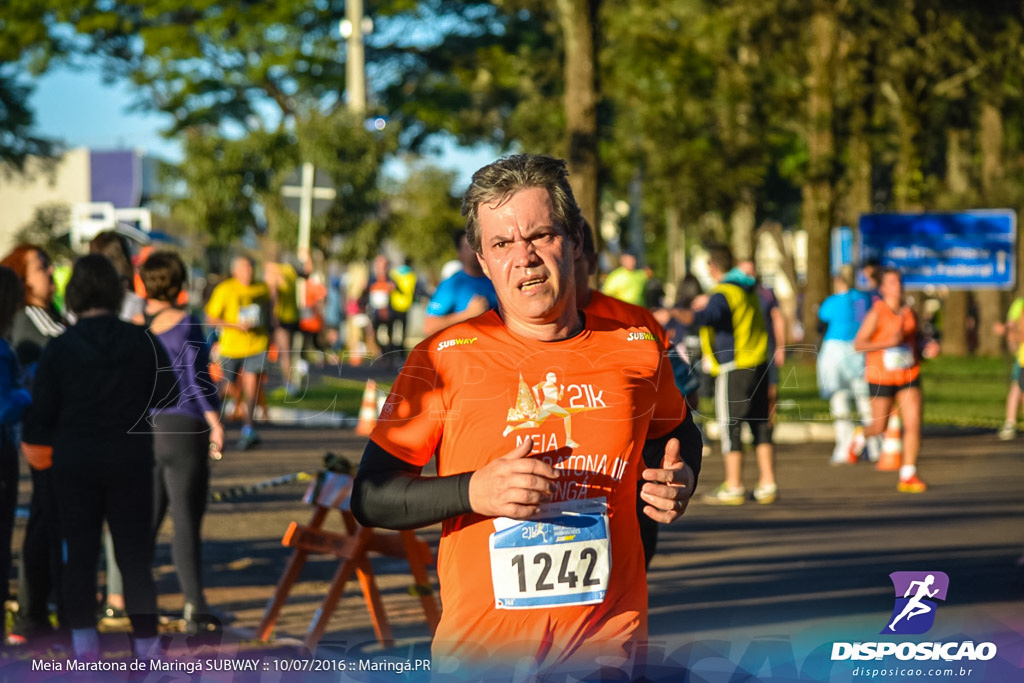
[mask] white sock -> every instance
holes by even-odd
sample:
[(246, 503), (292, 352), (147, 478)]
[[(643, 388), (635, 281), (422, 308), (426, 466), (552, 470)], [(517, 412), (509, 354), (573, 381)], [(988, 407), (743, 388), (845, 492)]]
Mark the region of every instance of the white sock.
[(916, 465), (901, 465), (899, 472), (899, 479), (902, 481), (909, 479), (916, 474)]
[(98, 657), (100, 649), (98, 636), (98, 632), (96, 628), (84, 628), (82, 629), (72, 629), (72, 643), (74, 652), (77, 658), (88, 657)]

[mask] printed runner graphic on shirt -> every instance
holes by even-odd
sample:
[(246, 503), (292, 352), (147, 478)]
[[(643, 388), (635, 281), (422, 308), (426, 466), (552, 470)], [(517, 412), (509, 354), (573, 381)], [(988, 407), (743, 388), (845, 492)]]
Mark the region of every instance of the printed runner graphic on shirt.
[(548, 371), (543, 380), (530, 388), (520, 372), (516, 403), (514, 407), (510, 408), (506, 419), (507, 425), (503, 432), (503, 437), (517, 430), (537, 428), (549, 418), (554, 416), (562, 418), (565, 431), (565, 445), (571, 449), (580, 446), (572, 437), (572, 424), (571, 419), (573, 414), (606, 407), (602, 397), (604, 392), (596, 391), (592, 385), (570, 385), (568, 395), (565, 384), (559, 383), (557, 375), (554, 371)]

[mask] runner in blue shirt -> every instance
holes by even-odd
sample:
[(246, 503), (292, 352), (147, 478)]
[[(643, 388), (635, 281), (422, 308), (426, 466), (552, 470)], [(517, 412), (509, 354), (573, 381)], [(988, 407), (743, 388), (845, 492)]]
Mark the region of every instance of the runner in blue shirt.
[(497, 298), (491, 281), (484, 275), (474, 252), (467, 242), (464, 230), (460, 230), (455, 237), (462, 269), (440, 283), (427, 307), (424, 325), (424, 334), (429, 335), (457, 323), (477, 316), (497, 306)]
[[(854, 350), (853, 340), (867, 311), (872, 303), (870, 294), (853, 288), (853, 268), (844, 266), (832, 281), (836, 293), (826, 298), (819, 308), (819, 329), (824, 328), (823, 342), (818, 358), (818, 383), (820, 395), (829, 400), (835, 427), (836, 443), (830, 462), (835, 465), (856, 463), (864, 446), (863, 432), (852, 421), (851, 398), (855, 401), (863, 423), (871, 418), (871, 408), (865, 376), (864, 355)], [(869, 457), (875, 461), (878, 456), (876, 444), (870, 444)]]

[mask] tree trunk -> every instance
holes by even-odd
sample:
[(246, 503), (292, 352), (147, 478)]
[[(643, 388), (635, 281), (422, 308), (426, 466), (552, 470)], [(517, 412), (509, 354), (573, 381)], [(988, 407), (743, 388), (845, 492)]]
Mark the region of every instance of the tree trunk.
[[(981, 113), (979, 142), (982, 158), (982, 173), (981, 182), (984, 205), (997, 206), (1001, 203), (1000, 191), (1004, 173), (1003, 154), (1004, 140), (1002, 114), (999, 108), (991, 103), (983, 103)], [(998, 356), (1004, 352), (1002, 339), (991, 333), (992, 325), (1003, 320), (1002, 299), (1000, 292), (995, 290), (984, 290), (976, 293), (978, 308), (979, 355)], [(1020, 260), (1016, 268), (1020, 271)]]
[[(966, 194), (969, 190), (968, 165), (968, 156), (962, 131), (951, 127), (947, 132), (947, 148), (945, 178), (948, 204), (944, 207), (949, 210), (963, 208)], [(963, 357), (970, 353), (966, 325), (968, 306), (968, 292), (960, 290), (950, 292), (946, 295), (942, 327), (942, 350), (945, 355)]]
[(575, 197), (584, 217), (595, 229), (595, 239), (599, 239), (598, 147), (597, 142), (597, 107), (599, 96), (597, 57), (599, 0), (558, 0), (559, 17), (565, 43), (565, 104), (568, 162), (571, 183)]
[(665, 215), (668, 248), (667, 279), (665, 286), (668, 303), (674, 302), (678, 292), (678, 284), (687, 272), (686, 245), (686, 236), (680, 224), (681, 211), (677, 205), (667, 207)]
[(968, 296), (966, 291), (952, 291), (947, 295), (943, 308), (942, 335), (942, 354), (957, 357), (967, 356), (969, 352), (966, 333), (966, 323), (968, 303)]
[(964, 208), (963, 204), (970, 189), (969, 180), (970, 159), (968, 146), (969, 142), (969, 131), (955, 128), (948, 128), (947, 134), (946, 174), (945, 182), (948, 193), (957, 206), (948, 208)]
[[(873, 100), (868, 82), (870, 68), (851, 69), (847, 66), (845, 84), (837, 82), (837, 89), (845, 88), (851, 95), (849, 121), (849, 133), (846, 150), (847, 160), (844, 196), (837, 198), (837, 218), (841, 224), (858, 229), (860, 215), (872, 212), (872, 155), (868, 136)], [(841, 32), (837, 47), (838, 55), (849, 55), (861, 38), (847, 30)], [(844, 63), (841, 56), (839, 63)]]
[(920, 123), (913, 109), (910, 94), (903, 89), (896, 99), (895, 106), (898, 147), (893, 179), (894, 204), (897, 211), (906, 212), (921, 211), (921, 188), (922, 172), (920, 155), (917, 148), (917, 138), (920, 128)]
[(980, 127), (979, 144), (982, 156), (982, 173), (981, 178), (982, 190), (986, 201), (991, 202), (995, 199), (1004, 176), (1003, 152), (1004, 140), (1002, 114), (999, 108), (991, 103), (984, 103), (980, 118)]
[(837, 23), (834, 10), (825, 3), (818, 7), (811, 19), (811, 31), (808, 58), (810, 69), (808, 104), (808, 179), (802, 190), (803, 205), (802, 210), (803, 226), (808, 235), (807, 274), (803, 308), (803, 323), (807, 342), (817, 342), (817, 308), (829, 293), (830, 271), (830, 236), (834, 208), (833, 169), (835, 154), (835, 143), (833, 129), (832, 71), (837, 43)]
[(863, 214), (872, 212), (871, 183), (871, 175), (872, 171), (870, 147), (865, 134), (863, 123), (857, 127), (856, 121), (864, 116), (862, 111), (859, 115), (855, 113), (853, 121), (854, 129), (848, 146), (849, 164), (848, 170), (849, 180), (849, 188), (843, 204), (843, 215), (839, 217), (843, 224), (856, 228), (859, 224), (859, 217)]
[(731, 229), (731, 248), (736, 261), (750, 260), (754, 259), (754, 234), (756, 219), (756, 205), (753, 193), (749, 188), (743, 188), (730, 216), (729, 221)]

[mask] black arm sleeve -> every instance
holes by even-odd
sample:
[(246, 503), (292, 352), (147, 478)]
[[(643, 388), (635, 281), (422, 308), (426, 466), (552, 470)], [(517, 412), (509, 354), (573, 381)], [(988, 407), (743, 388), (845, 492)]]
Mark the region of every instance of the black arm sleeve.
[(371, 440), (365, 450), (354, 481), (351, 499), (351, 509), (358, 522), (364, 526), (400, 530), (423, 527), (454, 517), (472, 512), (469, 500), (469, 483), (472, 472), (443, 477), (421, 476), (421, 469), (390, 454)]
[(694, 488), (701, 472), (703, 445), (702, 438), (699, 430), (693, 421), (692, 414), (689, 410), (685, 419), (670, 433), (662, 437), (646, 441), (643, 448), (643, 459), (648, 468), (660, 468), (664, 454), (666, 444), (672, 438), (678, 438), (680, 446), (680, 455), (682, 459), (694, 472)]

